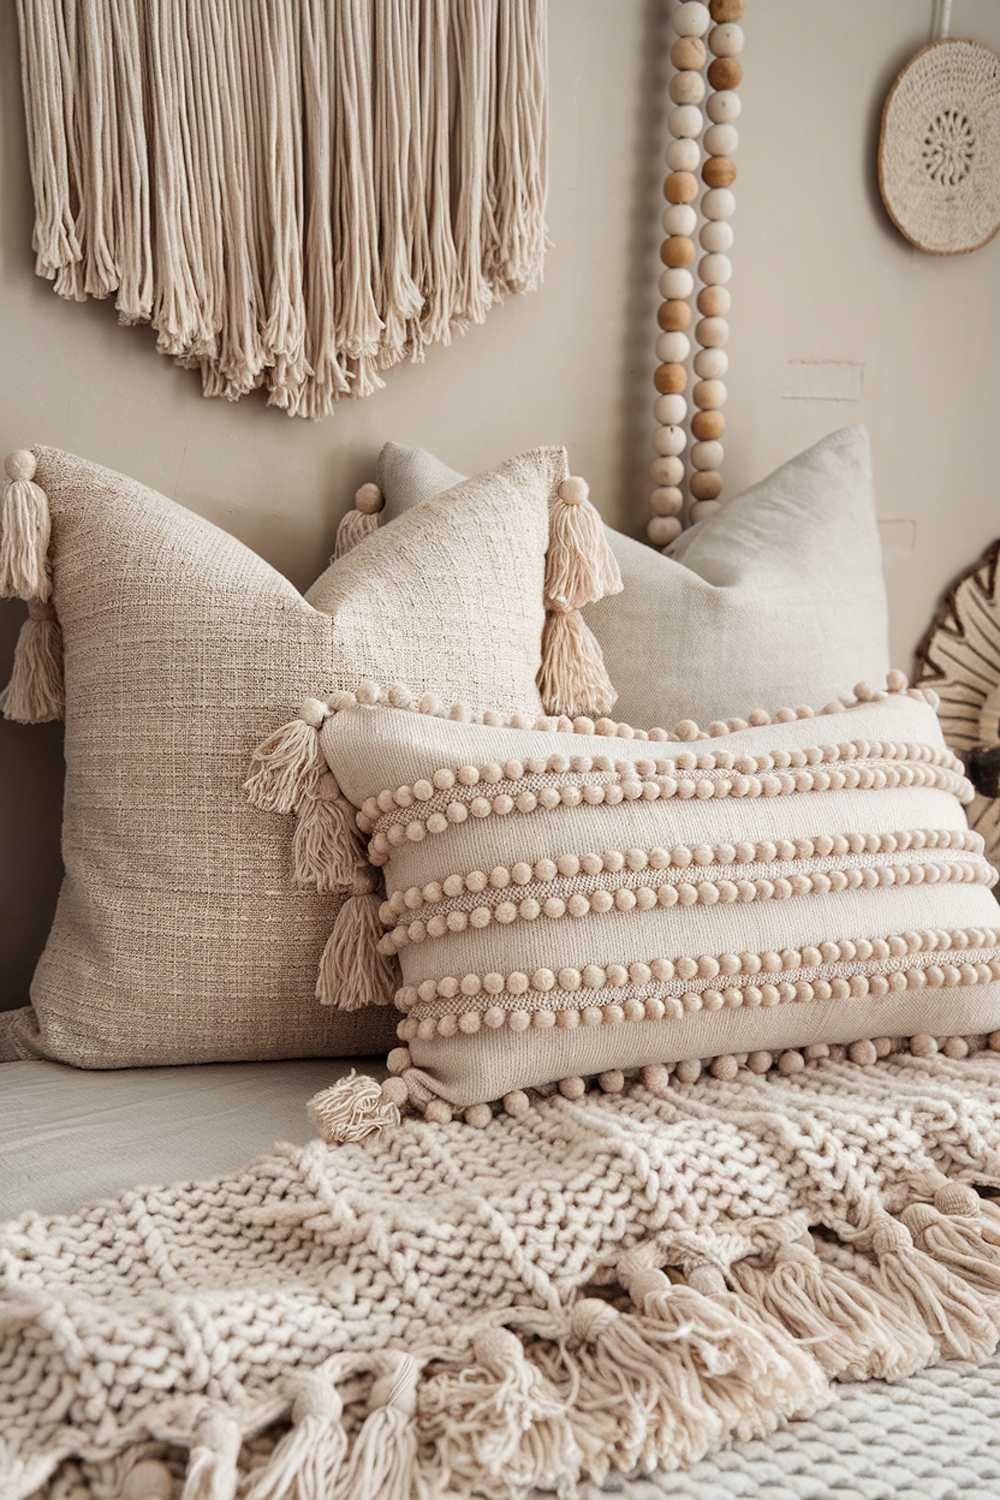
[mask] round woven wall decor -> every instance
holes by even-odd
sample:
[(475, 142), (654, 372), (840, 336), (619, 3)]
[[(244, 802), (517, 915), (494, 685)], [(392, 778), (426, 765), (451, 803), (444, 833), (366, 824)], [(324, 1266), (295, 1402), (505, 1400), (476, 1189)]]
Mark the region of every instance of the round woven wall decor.
[(880, 192), (891, 219), (906, 239), (922, 250), (939, 255), (965, 254), (986, 244), (1000, 230), (1000, 57), (988, 47), (970, 39), (950, 38), (930, 44), (915, 55), (896, 79), (883, 108), (878, 164)]
[(978, 794), (967, 810), (970, 825), (984, 836), (988, 855), (995, 863), (1000, 861), (1000, 607), (1000, 543), (999, 539), (956, 581), (943, 600), (917, 652), (919, 685), (932, 687), (940, 694), (940, 720), (949, 748), (962, 757)]

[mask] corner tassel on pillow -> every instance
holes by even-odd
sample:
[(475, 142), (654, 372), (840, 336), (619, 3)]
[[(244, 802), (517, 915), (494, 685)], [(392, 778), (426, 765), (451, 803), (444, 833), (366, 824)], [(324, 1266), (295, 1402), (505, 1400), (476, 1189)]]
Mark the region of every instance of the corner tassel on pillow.
[(63, 645), (61, 629), (50, 604), (32, 600), (28, 605), (29, 617), (22, 626), (16, 646), (11, 678), (0, 696), (0, 709), (8, 720), (24, 723), (42, 723), (62, 718), (64, 710)]
[(35, 455), (28, 450), (18, 450), (8, 455), (5, 462), (7, 478), (0, 507), (0, 596), (47, 601), (52, 593), (48, 555), (51, 527), (49, 503), (45, 492), (33, 482), (36, 466)]
[(336, 561), (348, 553), (361, 541), (376, 530), (379, 524), (379, 512), (383, 509), (384, 501), (381, 490), (373, 483), (365, 483), (355, 493), (355, 507), (346, 513), (338, 527), (332, 561)]
[(330, 712), (327, 704), (311, 697), (301, 704), (298, 717), (275, 730), (253, 753), (250, 774), (243, 786), (250, 803), (265, 812), (291, 813), (306, 797), (314, 796), (325, 765), (319, 744), (319, 730)]
[(393, 1079), (383, 1086), (367, 1075), (359, 1075), (352, 1069), (349, 1075), (328, 1088), (320, 1091), (308, 1101), (307, 1111), (320, 1137), (329, 1144), (357, 1143), (387, 1127), (398, 1125), (401, 1117), (398, 1104), (391, 1096)]
[(562, 482), (550, 514), (550, 539), (546, 557), (544, 595), (548, 607), (560, 607), (564, 610), (580, 609), (608, 595), (622, 592), (623, 583), (618, 563), (608, 544), (605, 528), (599, 514), (588, 498), (589, 491), (585, 479), (572, 475)]
[(600, 646), (576, 607), (569, 610), (553, 609), (547, 614), (543, 631), (541, 661), (537, 682), (545, 710), (550, 714), (603, 716), (608, 713), (617, 699), (617, 694), (606, 670)]
[(321, 958), (315, 995), (321, 1003), (343, 1010), (356, 1010), (372, 1005), (384, 1005), (392, 1002), (400, 981), (398, 960), (379, 951), (379, 943), (385, 932), (380, 917), (381, 900), (372, 891), (373, 880), (363, 866), (355, 875), (356, 893), (348, 896), (337, 913), (334, 926)]
[(299, 805), (293, 844), (294, 883), (300, 887), (313, 887), (323, 893), (352, 888), (357, 866), (365, 861), (365, 848), (355, 822), (355, 810), (341, 794), (335, 778), (327, 771), (320, 775), (314, 791), (303, 798)]

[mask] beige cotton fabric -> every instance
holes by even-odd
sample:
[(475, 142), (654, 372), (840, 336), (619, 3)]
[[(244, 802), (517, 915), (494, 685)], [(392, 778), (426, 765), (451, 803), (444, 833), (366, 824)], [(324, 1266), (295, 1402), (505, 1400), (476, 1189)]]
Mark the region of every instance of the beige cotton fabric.
[(318, 580), (307, 602), (287, 580), (234, 538), (143, 485), (71, 455), (41, 448), (34, 480), (47, 493), (52, 520), (53, 600), (65, 643), (66, 715), (65, 878), (52, 931), (32, 984), (32, 1007), (1, 1017), (0, 1058), (44, 1056), (89, 1068), (378, 1052), (391, 1037), (392, 1020), (386, 1008), (343, 1014), (317, 1005), (314, 991), (318, 963), (340, 899), (292, 887), (292, 822), (254, 810), (241, 792), (253, 748), (303, 697), (354, 687), (364, 678), (403, 679), (423, 690), (535, 710), (543, 615), (542, 588), (550, 497), (567, 470), (562, 449), (536, 450), (412, 514), (392, 532), (369, 538)]
[(772, 723), (700, 734), (695, 724), (680, 724), (674, 739), (625, 737), (609, 722), (573, 733), (464, 724), (390, 707), (349, 707), (331, 715), (320, 732), (324, 753), (343, 792), (361, 811), (373, 861), (384, 866), (386, 946), (400, 954), (405, 1076), (417, 1103), (434, 1095), (464, 1107), (553, 1081), (658, 1063), (863, 1039), (990, 1031), (1000, 1025), (1000, 947), (993, 871), (962, 810), (972, 791), (929, 703), (897, 687), (831, 713), (781, 711)]
[[(586, 617), (601, 647), (607, 671), (617, 690), (616, 717), (636, 725), (669, 725), (686, 716), (706, 721), (731, 713), (733, 704), (823, 703), (857, 680), (881, 681), (889, 667), (887, 606), (874, 502), (870, 442), (863, 427), (836, 431), (724, 506), (716, 515), (683, 533), (667, 556), (610, 528), (607, 535), (622, 572), (624, 592), (597, 602)], [(388, 443), (380, 455), (377, 476), (385, 497), (385, 522), (463, 477), (426, 451)]]

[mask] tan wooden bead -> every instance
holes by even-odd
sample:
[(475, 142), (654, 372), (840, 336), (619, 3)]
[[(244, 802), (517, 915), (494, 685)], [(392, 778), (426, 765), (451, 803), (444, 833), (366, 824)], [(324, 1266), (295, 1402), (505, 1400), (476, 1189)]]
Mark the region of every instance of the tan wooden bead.
[(720, 91), (734, 90), (738, 88), (742, 80), (743, 72), (741, 64), (735, 57), (718, 57), (713, 60), (708, 69), (708, 80), (713, 89)]
[(717, 379), (708, 379), (697, 382), (694, 387), (693, 395), (695, 403), (701, 410), (713, 410), (722, 406), (725, 402), (727, 393), (724, 383)]
[(695, 258), (695, 243), (687, 236), (670, 236), (662, 242), (660, 249), (660, 256), (664, 265), (673, 268), (686, 267), (691, 265)]
[(676, 171), (670, 173), (665, 179), (663, 187), (664, 196), (670, 204), (688, 204), (694, 201), (698, 196), (699, 188), (697, 179), (692, 172), (682, 171)]
[(709, 9), (712, 20), (719, 25), (738, 21), (744, 16), (744, 0), (710, 0)]
[(672, 363), (662, 363), (656, 369), (654, 376), (654, 383), (658, 393), (667, 395), (679, 393), (684, 391), (688, 382), (687, 370), (682, 364)]
[(697, 324), (695, 331), (696, 340), (704, 348), (722, 347), (728, 342), (729, 330), (727, 319), (720, 317), (706, 317)]
[(698, 36), (679, 37), (672, 46), (670, 56), (673, 67), (681, 71), (699, 71), (703, 69), (707, 58), (707, 50), (705, 44)]
[(725, 415), (719, 410), (703, 410), (697, 412), (692, 419), (691, 426), (692, 435), (699, 441), (711, 441), (720, 439), (725, 431)]
[(706, 317), (725, 317), (730, 310), (732, 300), (731, 295), (726, 287), (718, 285), (703, 286), (698, 294), (697, 303), (698, 310)]
[(722, 492), (722, 482), (721, 475), (716, 471), (696, 471), (691, 474), (690, 481), (690, 493), (696, 500), (715, 500)]
[(658, 311), (658, 322), (661, 329), (668, 332), (677, 331), (685, 331), (690, 327), (692, 316), (691, 308), (687, 302), (679, 300), (669, 300), (660, 304)]
[(737, 172), (735, 164), (730, 158), (722, 156), (715, 156), (706, 158), (702, 168), (702, 177), (707, 186), (711, 188), (729, 187), (736, 180)]

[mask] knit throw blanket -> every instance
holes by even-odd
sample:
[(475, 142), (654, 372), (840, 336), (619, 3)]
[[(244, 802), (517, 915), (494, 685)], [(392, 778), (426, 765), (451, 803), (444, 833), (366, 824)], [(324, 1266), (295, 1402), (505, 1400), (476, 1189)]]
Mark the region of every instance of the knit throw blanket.
[(831, 1400), (831, 1380), (900, 1377), (939, 1360), (984, 1360), (1000, 1339), (1000, 1212), (988, 1195), (1000, 1182), (1000, 1057), (986, 1045), (927, 1042), (924, 1057), (898, 1051), (865, 1068), (824, 1047), (797, 1069), (681, 1084), (652, 1069), (631, 1089), (570, 1100), (554, 1092), (522, 1118), (495, 1117), (486, 1129), (409, 1119), (348, 1145), (279, 1146), (244, 1171), (208, 1184), (137, 1190), (63, 1218), (29, 1215), (0, 1229), (0, 1495), (110, 1500), (430, 1500), (453, 1496), (516, 1497), (535, 1486), (569, 1496), (588, 1478), (685, 1465), (735, 1439), (759, 1436)]

